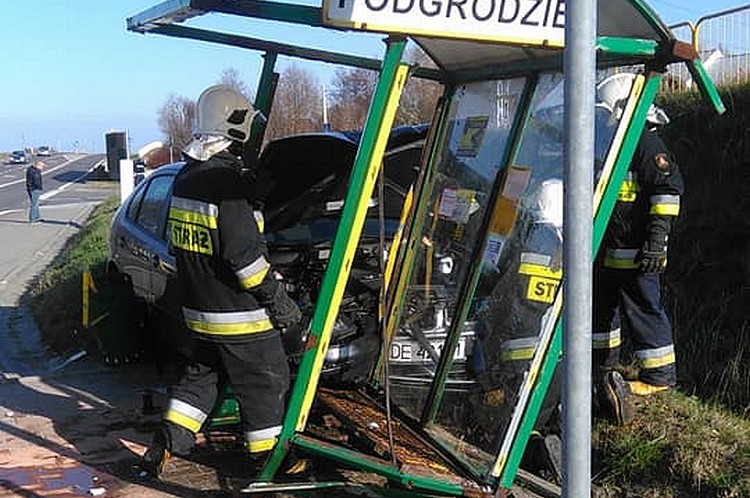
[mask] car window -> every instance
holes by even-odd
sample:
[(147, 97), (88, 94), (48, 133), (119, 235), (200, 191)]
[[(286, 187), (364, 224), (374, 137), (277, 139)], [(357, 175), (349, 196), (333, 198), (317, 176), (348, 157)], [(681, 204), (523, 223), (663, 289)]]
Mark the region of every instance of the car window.
[(134, 218), (134, 222), (140, 226), (145, 230), (161, 240), (165, 240), (165, 224), (166, 204), (168, 203), (173, 177), (162, 175), (152, 179), (144, 190), (141, 201)]
[(143, 184), (138, 186), (132, 195), (127, 210), (127, 217), (130, 221), (135, 222), (145, 191), (146, 191), (145, 184)]

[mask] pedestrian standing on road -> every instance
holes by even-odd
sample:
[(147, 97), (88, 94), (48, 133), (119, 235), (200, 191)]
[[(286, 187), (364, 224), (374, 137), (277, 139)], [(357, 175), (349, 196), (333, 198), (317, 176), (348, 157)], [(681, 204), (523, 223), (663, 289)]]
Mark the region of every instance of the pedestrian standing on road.
[[(669, 389), (676, 384), (676, 369), (672, 327), (661, 300), (661, 274), (666, 270), (668, 243), (673, 223), (679, 213), (684, 187), (681, 175), (673, 156), (657, 133), (657, 127), (669, 121), (662, 109), (652, 106), (607, 228), (594, 268), (593, 350), (595, 367), (599, 368), (597, 397), (606, 417), (618, 424), (627, 423), (631, 413), (628, 399), (630, 395), (646, 396)], [(616, 113), (627, 101), (635, 74), (621, 73), (604, 80), (597, 90), (599, 98)], [(628, 334), (639, 368), (638, 377), (626, 383), (619, 372), (614, 369), (618, 361), (621, 342), (621, 330)]]
[(45, 166), (45, 164), (41, 161), (36, 161), (26, 169), (26, 188), (30, 202), (29, 214), (28, 219), (30, 223), (34, 223), (42, 221), (39, 206), (40, 199), (43, 189), (43, 181), (42, 172)]
[(248, 140), (252, 124), (258, 113), (244, 96), (228, 86), (216, 85), (205, 90), (198, 99), (196, 128), (193, 141), (184, 149), (186, 164), (176, 177), (169, 214), (169, 230), (175, 254), (184, 321), (193, 338), (185, 371), (177, 385), (173, 387), (163, 421), (142, 461), (143, 470), (156, 477), (160, 475), (171, 454), (186, 455), (192, 450), (196, 435), (207, 421), (215, 404), (224, 378), (228, 381), (239, 404), (249, 464), (257, 468), (273, 450), (282, 427), (289, 376), (289, 367), (282, 343), (281, 332), (301, 319), (300, 310), (277, 279), (267, 259), (265, 239), (253, 213), (252, 201), (241, 178), (243, 144)]

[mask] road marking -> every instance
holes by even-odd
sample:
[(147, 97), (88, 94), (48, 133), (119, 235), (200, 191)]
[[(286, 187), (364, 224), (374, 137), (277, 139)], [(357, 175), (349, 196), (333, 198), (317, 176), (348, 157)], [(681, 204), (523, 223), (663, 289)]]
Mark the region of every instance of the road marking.
[[(59, 193), (57, 190), (63, 189), (67, 187), (70, 183), (74, 183), (87, 175), (93, 171), (97, 166), (100, 162), (97, 162), (86, 172), (81, 175), (71, 182), (70, 182), (51, 192)], [(52, 173), (60, 169), (81, 158), (71, 159), (64, 163), (60, 165), (56, 166), (44, 171), (42, 174), (45, 175)], [(25, 183), (25, 178), (21, 178), (4, 184), (0, 184), (0, 188), (3, 188), (21, 183)], [(52, 196), (50, 195), (44, 194), (40, 198), (45, 199)]]

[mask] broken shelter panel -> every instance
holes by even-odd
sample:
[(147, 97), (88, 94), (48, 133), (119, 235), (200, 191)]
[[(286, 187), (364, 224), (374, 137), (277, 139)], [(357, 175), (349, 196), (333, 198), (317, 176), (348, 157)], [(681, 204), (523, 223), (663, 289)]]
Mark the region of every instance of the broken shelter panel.
[[(523, 79), (471, 83), (460, 87), (453, 97), (443, 136), (439, 137), (435, 179), (428, 202), (428, 214), (420, 234), (415, 263), (405, 295), (405, 306), (390, 346), (389, 358), (390, 390), (393, 400), (410, 415), (418, 417), (423, 409), (455, 310), (459, 290), (468, 276), (471, 253), (481, 239), (480, 232), (497, 176), (501, 173), (510, 142), (511, 130), (525, 84)], [(456, 349), (452, 352), (454, 360), (447, 382), (446, 397), (462, 396), (474, 381), (468, 373), (468, 365), (475, 339), (474, 323), (467, 322), (463, 325)]]
[[(523, 406), (519, 409), (532, 360), (547, 349), (539, 346), (545, 330), (550, 332), (557, 317), (552, 307), (562, 279), (563, 227), (563, 156), (564, 133), (563, 76), (559, 73), (542, 74), (531, 103), (531, 113), (521, 132), (520, 145), (509, 166), (502, 171), (498, 194), (490, 209), (488, 232), (473, 243), (483, 244), (482, 267), (467, 319), (473, 333), (472, 346), (464, 362), (462, 396), (443, 396), (433, 433), (466, 462), (483, 471), (489, 470), (506, 437), (513, 418), (523, 414)], [(608, 112), (599, 116), (596, 133), (598, 144), (596, 148), (597, 164), (604, 162), (618, 120)], [(556, 373), (537, 422), (539, 430), (553, 423), (559, 400), (558, 378)]]

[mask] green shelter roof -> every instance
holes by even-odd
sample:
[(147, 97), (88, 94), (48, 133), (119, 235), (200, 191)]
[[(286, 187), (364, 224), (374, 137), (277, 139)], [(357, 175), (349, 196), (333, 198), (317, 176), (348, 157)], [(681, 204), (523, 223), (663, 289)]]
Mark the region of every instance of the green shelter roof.
[[(374, 68), (378, 61), (361, 56), (343, 54), (339, 44), (334, 52), (257, 39), (238, 34), (220, 33), (184, 23), (189, 19), (213, 12), (265, 21), (280, 22), (344, 31), (351, 30), (407, 35), (430, 56), (438, 69), (429, 76), (436, 79), (461, 80), (557, 68), (562, 66), (562, 35), (564, 31), (565, 0), (541, 0), (537, 2), (486, 0), (347, 0), (325, 1), (321, 6), (263, 0), (168, 0), (127, 19), (127, 28), (132, 31), (190, 38), (311, 59)], [(601, 63), (634, 63), (664, 55), (663, 63), (694, 58), (688, 49), (680, 58), (673, 55), (674, 36), (653, 10), (643, 0), (599, 0), (597, 26)], [(383, 15), (375, 15), (372, 21), (331, 19), (331, 10), (349, 3), (343, 15), (349, 15), (356, 1), (356, 8), (365, 5), (382, 7)], [(512, 18), (517, 21), (515, 36), (507, 35), (509, 24), (498, 20)], [(399, 18), (387, 16), (406, 5), (412, 7), (408, 14)], [(476, 26), (487, 28), (484, 34), (467, 40)], [(428, 23), (439, 16), (442, 29), (433, 30)], [(457, 26), (467, 18), (473, 23), (464, 28), (464, 35)], [(602, 43), (603, 39), (616, 40), (618, 49)], [(641, 50), (633, 49), (638, 45), (627, 45), (628, 40), (640, 43)], [(425, 15), (427, 7), (434, 9), (429, 18)]]

